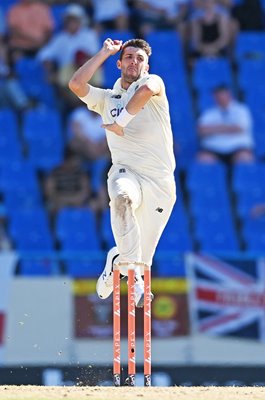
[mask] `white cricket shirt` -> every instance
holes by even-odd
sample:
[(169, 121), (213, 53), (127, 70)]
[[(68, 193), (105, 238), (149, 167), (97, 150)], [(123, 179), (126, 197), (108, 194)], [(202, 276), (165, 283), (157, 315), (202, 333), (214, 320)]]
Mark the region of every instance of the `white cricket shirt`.
[[(172, 175), (175, 168), (175, 161), (173, 149), (173, 137), (171, 128), (168, 101), (166, 95), (163, 94), (159, 96), (153, 96), (144, 107), (131, 121), (124, 129), (124, 136), (121, 137), (110, 131), (106, 131), (107, 139), (112, 158), (112, 163), (126, 165), (131, 169), (141, 175), (145, 175), (149, 177), (162, 178), (169, 175)], [(109, 124), (115, 122), (117, 117), (138, 88), (146, 82), (153, 75), (146, 74), (146, 75), (130, 85), (130, 87), (126, 90), (121, 87), (121, 79), (119, 78), (112, 89), (101, 89), (90, 86), (90, 90), (87, 96), (81, 98), (88, 108), (100, 114), (104, 123)], [(163, 86), (165, 86), (161, 78), (157, 77)]]

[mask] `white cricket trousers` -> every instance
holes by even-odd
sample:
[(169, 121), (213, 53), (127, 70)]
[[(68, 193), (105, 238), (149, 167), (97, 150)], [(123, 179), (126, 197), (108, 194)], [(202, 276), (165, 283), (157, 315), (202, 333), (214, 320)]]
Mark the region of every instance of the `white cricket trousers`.
[[(141, 265), (141, 274), (143, 275), (143, 264), (152, 265), (152, 261), (158, 242), (170, 216), (173, 207), (176, 200), (176, 192), (175, 183), (173, 175), (157, 180), (138, 175), (126, 166), (120, 165), (111, 166), (108, 176), (108, 191), (110, 199), (111, 225), (116, 244), (120, 255), (115, 262), (127, 265), (132, 263)], [(122, 273), (126, 274), (126, 269), (121, 269)]]

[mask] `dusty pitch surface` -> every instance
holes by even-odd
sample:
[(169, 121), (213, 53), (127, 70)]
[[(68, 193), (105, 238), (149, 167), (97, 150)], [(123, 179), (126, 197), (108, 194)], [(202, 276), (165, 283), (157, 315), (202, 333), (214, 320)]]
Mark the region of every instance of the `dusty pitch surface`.
[(255, 387), (154, 387), (150, 388), (136, 387), (121, 387), (117, 388), (111, 387), (54, 387), (32, 386), (0, 386), (0, 400), (7, 400), (13, 399), (20, 400), (73, 400), (81, 400), (85, 399), (92, 400), (135, 400), (139, 399), (158, 400), (248, 400), (265, 400), (265, 388)]

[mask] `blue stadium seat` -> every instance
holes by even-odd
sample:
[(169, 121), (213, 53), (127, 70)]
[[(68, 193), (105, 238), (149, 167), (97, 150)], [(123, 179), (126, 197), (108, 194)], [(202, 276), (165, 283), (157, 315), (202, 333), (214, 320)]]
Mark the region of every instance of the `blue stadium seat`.
[(192, 250), (193, 246), (191, 235), (189, 228), (189, 224), (187, 216), (186, 211), (181, 200), (178, 199), (173, 209), (172, 213), (158, 244), (157, 249), (158, 252), (165, 251), (179, 252)]
[(243, 59), (265, 59), (265, 32), (239, 32), (236, 41), (234, 54), (239, 65)]
[(9, 213), (9, 231), (10, 235), (14, 241), (17, 249), (25, 251), (52, 251), (54, 248), (53, 238), (51, 232), (49, 224), (48, 217), (44, 208), (30, 208), (32, 209), (17, 210), (13, 210), (12, 213)]
[(100, 260), (96, 258), (89, 254), (90, 255), (74, 257), (68, 256), (65, 261), (66, 273), (71, 277), (76, 279), (93, 278), (97, 278), (101, 273), (105, 265), (105, 261)]
[(236, 196), (236, 207), (238, 215), (241, 219), (249, 218), (250, 211), (253, 206), (259, 203), (263, 203), (265, 198), (265, 165), (261, 163), (257, 163), (255, 164), (240, 164), (234, 165), (233, 169), (232, 182), (232, 187), (234, 192)]
[(19, 131), (17, 117), (15, 112), (10, 108), (1, 108), (0, 111), (0, 163), (5, 163), (11, 160), (15, 160), (22, 159), (22, 148), (19, 136)]
[[(177, 61), (181, 59), (183, 60), (183, 48), (181, 39), (178, 33), (174, 30), (157, 30), (147, 34), (145, 38), (148, 42), (152, 48), (152, 57), (161, 58), (160, 54), (161, 51), (167, 54), (167, 57), (172, 57), (166, 60), (169, 61), (173, 59)], [(176, 65), (176, 69), (180, 66)]]
[(101, 250), (100, 245), (100, 235), (97, 228), (94, 212), (90, 209), (72, 208), (63, 208), (58, 212), (55, 227), (55, 233), (61, 247), (62, 254), (64, 254), (64, 262), (66, 271), (69, 276), (76, 278), (83, 278), (87, 277), (94, 278), (102, 272), (103, 265), (101, 260), (100, 262), (96, 254)]
[(201, 89), (197, 91), (197, 98), (196, 100), (198, 113), (200, 114), (205, 111), (205, 110), (214, 106), (215, 105), (213, 95), (212, 90), (201, 88)]
[(40, 107), (33, 110), (28, 111), (24, 114), (23, 125), (23, 133), (29, 149), (29, 159), (35, 167), (41, 170), (48, 171), (62, 163), (63, 159), (64, 146), (64, 142), (61, 117), (58, 111), (45, 107)]
[(187, 81), (186, 70), (184, 60), (183, 49), (181, 40), (178, 34), (175, 30), (167, 30), (163, 31), (154, 31), (145, 36), (152, 49), (152, 54), (150, 58), (150, 72), (156, 74), (160, 75), (165, 82), (166, 86), (168, 84), (175, 88), (175, 94), (179, 87), (184, 81), (187, 86)]
[(258, 87), (264, 83), (265, 67), (265, 58), (261, 60), (242, 60), (239, 65), (238, 70), (238, 75), (237, 73), (239, 87), (243, 90), (246, 91), (250, 88), (254, 87)]
[(63, 25), (63, 16), (65, 11), (67, 7), (67, 4), (54, 4), (51, 6), (51, 10), (52, 14), (55, 24), (55, 32), (61, 31), (59, 30), (62, 29)]
[(234, 225), (232, 221), (230, 210), (225, 209), (221, 209), (221, 210), (217, 208), (210, 210), (205, 209), (202, 213), (197, 215), (196, 217), (194, 226), (195, 236), (198, 242), (201, 251), (223, 252), (230, 251), (240, 251), (239, 243)]
[(42, 206), (42, 202), (41, 191), (33, 189), (34, 190), (28, 189), (27, 185), (22, 185), (11, 187), (6, 188), (3, 192), (3, 198), (4, 204), (9, 213), (14, 209), (22, 209), (33, 208)]
[(15, 64), (15, 70), (22, 87), (27, 95), (31, 98), (43, 103), (48, 106), (52, 107), (56, 107), (56, 99), (54, 89), (48, 81), (47, 79), (45, 70), (43, 66), (40, 61), (35, 58), (29, 57), (23, 57), (18, 60)]
[(256, 205), (262, 203), (264, 203), (265, 195), (265, 187), (263, 186), (256, 187), (252, 186), (253, 187), (247, 187), (247, 184), (245, 190), (242, 191), (237, 194), (237, 198), (236, 207), (238, 216), (242, 219), (244, 219), (248, 217), (250, 213), (252, 208)]
[(251, 86), (245, 88), (244, 93), (244, 100), (247, 105), (250, 109), (252, 113), (259, 115), (260, 114), (265, 114), (265, 86), (261, 85), (255, 86), (257, 85), (249, 85)]
[(249, 215), (243, 222), (243, 235), (246, 245), (247, 250), (251, 251), (255, 251), (262, 252), (262, 254), (264, 254), (265, 248), (265, 216), (261, 216), (256, 218), (251, 218)]
[(226, 187), (219, 187), (215, 188), (213, 184), (212, 186), (202, 187), (201, 190), (196, 190), (190, 193), (190, 209), (195, 217), (200, 214), (205, 210), (209, 210), (215, 209), (218, 207), (229, 208), (230, 206), (228, 195)]
[(224, 166), (220, 163), (210, 165), (206, 164), (202, 164), (194, 162), (187, 171), (187, 176), (186, 183), (189, 195), (190, 212), (193, 218), (194, 232), (195, 238), (201, 251), (232, 251), (239, 250), (239, 243), (236, 232), (232, 215), (231, 207), (227, 189), (226, 170)]
[(10, 7), (14, 5), (16, 2), (17, 4), (17, 0), (1, 0), (1, 8), (3, 9), (4, 13), (7, 13)]
[(265, 165), (262, 163), (255, 163), (251, 164), (235, 164), (233, 167), (232, 183), (234, 191), (237, 193), (242, 191), (247, 190), (252, 187), (257, 189), (264, 186), (265, 178)]
[(62, 250), (81, 251), (96, 251), (100, 250), (100, 237), (97, 229), (94, 211), (87, 208), (68, 208), (63, 208), (58, 211), (56, 222), (55, 231), (56, 236), (61, 245)]
[(112, 231), (110, 217), (110, 210), (109, 208), (105, 210), (102, 215), (101, 227), (102, 237), (104, 241), (108, 248), (115, 246), (115, 242)]
[(211, 59), (201, 57), (203, 58), (198, 59), (194, 65), (192, 75), (192, 79), (194, 88), (198, 91), (204, 89), (211, 89), (218, 85), (222, 84), (226, 84), (233, 88), (233, 80), (231, 66), (227, 58), (215, 58)]
[(253, 119), (253, 130), (255, 147), (254, 150), (256, 155), (258, 159), (264, 159), (265, 155), (265, 137), (264, 133), (265, 125), (265, 106), (264, 109), (257, 110), (257, 111), (252, 113)]
[(177, 162), (179, 169), (185, 169), (190, 163), (193, 160), (198, 146), (197, 139), (195, 123), (195, 119), (191, 103), (190, 96), (186, 93), (182, 91), (182, 94), (178, 93), (178, 96), (174, 95), (175, 96), (168, 96), (170, 108), (170, 113), (172, 129), (174, 138), (175, 146)]
[(211, 165), (197, 162), (192, 162), (187, 171), (187, 176), (186, 181), (187, 189), (190, 191), (195, 191), (203, 189), (211, 188), (221, 189), (225, 188), (227, 183), (226, 180), (226, 169), (222, 163), (216, 163)]
[(25, 189), (29, 191), (35, 191), (39, 192), (40, 188), (38, 178), (35, 170), (30, 162), (18, 160), (14, 161), (12, 160), (8, 163), (4, 164), (0, 170), (0, 188), (4, 193), (8, 191), (17, 190), (22, 191)]
[(155, 274), (160, 277), (167, 277), (182, 278), (186, 277), (186, 271), (184, 259), (183, 254), (174, 255), (170, 254), (168, 256), (165, 254), (158, 251), (156, 252), (155, 261)]
[(51, 276), (56, 275), (60, 273), (60, 267), (59, 263), (51, 258), (47, 257), (43, 257), (35, 260), (29, 259), (22, 259), (20, 263), (20, 265), (19, 272), (21, 276)]

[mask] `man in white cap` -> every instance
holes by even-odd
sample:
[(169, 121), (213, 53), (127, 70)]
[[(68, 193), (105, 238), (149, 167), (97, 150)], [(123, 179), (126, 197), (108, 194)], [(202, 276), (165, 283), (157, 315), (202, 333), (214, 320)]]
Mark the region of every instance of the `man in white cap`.
[[(73, 72), (79, 65), (79, 59), (87, 60), (93, 56), (100, 48), (100, 44), (98, 35), (94, 29), (87, 26), (88, 18), (83, 7), (77, 4), (70, 4), (66, 9), (63, 16), (63, 29), (54, 35), (47, 45), (41, 49), (37, 56), (43, 63), (50, 75), (50, 80), (58, 86), (61, 90), (60, 94), (65, 97), (66, 101), (69, 97), (69, 90), (64, 90), (68, 87), (68, 82)], [(96, 74), (94, 81), (94, 84), (101, 85), (100, 74)]]

